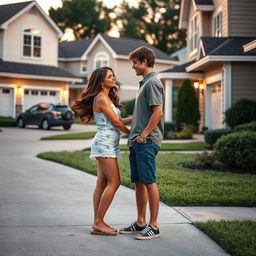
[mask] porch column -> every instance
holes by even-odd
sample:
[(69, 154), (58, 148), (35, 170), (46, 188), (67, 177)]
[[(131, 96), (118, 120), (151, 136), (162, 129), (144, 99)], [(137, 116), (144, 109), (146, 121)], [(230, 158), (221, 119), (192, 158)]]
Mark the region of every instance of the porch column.
[[(226, 62), (225, 64), (224, 62), (224, 68), (223, 87), (223, 116), (222, 120), (224, 120), (224, 112), (231, 107), (232, 103), (232, 67), (230, 62)], [(227, 124), (225, 122), (224, 124), (224, 128), (227, 128)]]
[(165, 119), (165, 122), (172, 122), (172, 110), (173, 110), (172, 106), (172, 102), (173, 86), (173, 80), (166, 80), (165, 85), (165, 111), (164, 115)]

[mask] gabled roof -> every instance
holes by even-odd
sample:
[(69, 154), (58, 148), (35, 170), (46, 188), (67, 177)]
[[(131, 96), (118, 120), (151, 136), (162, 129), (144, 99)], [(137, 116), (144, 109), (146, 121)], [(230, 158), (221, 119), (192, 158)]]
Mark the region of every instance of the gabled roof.
[(29, 2), (24, 2), (20, 3), (10, 4), (0, 5), (0, 25), (1, 25), (8, 20), (18, 13), (27, 6), (33, 2), (34, 1), (27, 1)]
[(59, 42), (59, 58), (81, 58), (84, 53), (87, 49), (93, 40), (94, 39), (83, 39), (79, 40), (63, 42)]
[(203, 37), (201, 38), (202, 42), (202, 45), (204, 48), (205, 55), (237, 55), (244, 55), (246, 56), (251, 55), (255, 55), (255, 53), (251, 52), (244, 52), (244, 50), (243, 46), (247, 44), (253, 40), (256, 39), (256, 37), (207, 37)]
[(55, 30), (59, 37), (62, 37), (63, 35), (62, 31), (61, 31), (51, 18), (47, 15), (45, 13), (42, 8), (38, 5), (36, 1), (25, 1), (27, 2), (16, 3), (12, 4), (0, 5), (0, 29), (6, 29), (10, 23), (27, 11), (34, 7), (36, 7), (38, 11), (45, 19), (54, 30)]
[(29, 79), (29, 78), (49, 80), (64, 81), (70, 81), (79, 82), (83, 81), (81, 79), (66, 71), (61, 69), (54, 66), (43, 65), (31, 64), (27, 64), (18, 62), (14, 62), (4, 61), (0, 58), (0, 76), (11, 77), (24, 77)]

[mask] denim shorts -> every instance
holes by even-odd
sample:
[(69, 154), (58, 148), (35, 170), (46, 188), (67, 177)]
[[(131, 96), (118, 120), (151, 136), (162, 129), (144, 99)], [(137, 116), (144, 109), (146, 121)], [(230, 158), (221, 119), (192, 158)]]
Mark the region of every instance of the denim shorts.
[(100, 129), (96, 134), (92, 142), (91, 147), (91, 151), (90, 158), (94, 159), (97, 157), (112, 158), (116, 158), (120, 157), (120, 151), (119, 147), (120, 133), (118, 130), (110, 129)]
[(129, 149), (130, 149), (130, 154), (129, 156), (131, 172), (131, 182), (136, 183), (140, 183), (144, 184), (155, 183), (156, 181), (156, 175), (155, 177), (156, 169), (156, 164), (155, 157), (157, 154), (160, 148), (157, 144), (153, 143), (151, 140), (147, 140), (147, 143), (145, 144), (135, 142)]

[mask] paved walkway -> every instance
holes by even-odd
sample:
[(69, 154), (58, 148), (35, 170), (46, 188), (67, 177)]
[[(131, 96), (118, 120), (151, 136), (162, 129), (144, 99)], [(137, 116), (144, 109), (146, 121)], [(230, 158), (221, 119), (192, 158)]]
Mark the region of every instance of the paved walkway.
[[(89, 233), (92, 221), (92, 192), (96, 180), (95, 176), (84, 173), (72, 168), (55, 163), (36, 158), (37, 153), (48, 151), (69, 150), (77, 150), (90, 146), (90, 141), (77, 140), (71, 141), (39, 141), (42, 136), (54, 135), (68, 132), (57, 129), (45, 131), (34, 128), (19, 129), (15, 128), (2, 128), (0, 135), (0, 255), (7, 256), (44, 256), (48, 255), (59, 256), (89, 256), (109, 254), (113, 256), (118, 255), (126, 256), (135, 255), (153, 255), (164, 256), (168, 255), (179, 256), (216, 256), (228, 255), (215, 243), (190, 223), (194, 220), (188, 216), (185, 209), (169, 207), (164, 204), (160, 204), (159, 217), (159, 224), (161, 232), (161, 238), (150, 241), (136, 241), (133, 236), (119, 235), (115, 237), (91, 236)], [(121, 186), (106, 217), (106, 221), (117, 228), (128, 224), (136, 218), (136, 213), (134, 197), (134, 191)], [(90, 126), (75, 126), (73, 130), (78, 132), (94, 128)]]

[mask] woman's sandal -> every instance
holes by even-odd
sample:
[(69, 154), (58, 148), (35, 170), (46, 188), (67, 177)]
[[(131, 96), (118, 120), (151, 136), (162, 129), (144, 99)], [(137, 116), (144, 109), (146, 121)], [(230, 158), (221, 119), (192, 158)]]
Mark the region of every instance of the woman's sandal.
[(97, 235), (112, 236), (116, 236), (117, 234), (117, 232), (113, 231), (104, 231), (93, 229), (90, 231), (91, 236), (92, 235)]

